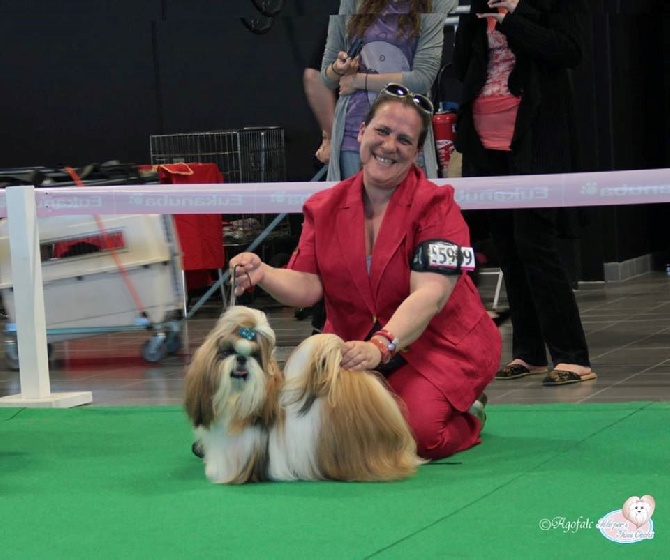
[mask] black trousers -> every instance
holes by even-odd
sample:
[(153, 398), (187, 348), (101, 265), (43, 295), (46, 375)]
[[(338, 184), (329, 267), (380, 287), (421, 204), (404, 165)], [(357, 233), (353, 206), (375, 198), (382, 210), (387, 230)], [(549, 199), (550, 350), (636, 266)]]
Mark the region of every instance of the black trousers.
[[(558, 208), (525, 208), (483, 211), (500, 263), (510, 307), (513, 331), (512, 342), (512, 356), (532, 365), (542, 366), (548, 363), (546, 350), (548, 348), (552, 364), (565, 363), (590, 366), (588, 349), (576, 301), (567, 272), (558, 251), (557, 219)], [(489, 164), (486, 169), (474, 167), (464, 157), (463, 176), (475, 177), (490, 176), (502, 176), (516, 174), (510, 165), (508, 153), (488, 150)]]

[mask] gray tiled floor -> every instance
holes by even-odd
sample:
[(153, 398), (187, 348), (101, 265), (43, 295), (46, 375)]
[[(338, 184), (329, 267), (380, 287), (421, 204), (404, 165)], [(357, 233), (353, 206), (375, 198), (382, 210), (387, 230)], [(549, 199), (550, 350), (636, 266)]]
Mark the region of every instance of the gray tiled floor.
[[(643, 400), (670, 401), (670, 277), (660, 273), (652, 273), (623, 282), (581, 285), (576, 293), (592, 355), (593, 368), (600, 375), (596, 381), (555, 388), (541, 387), (541, 375), (510, 381), (494, 381), (487, 390), (491, 404), (514, 403), (553, 403), (620, 402)], [(184, 326), (185, 349), (177, 355), (168, 357), (159, 364), (148, 364), (141, 359), (141, 347), (148, 336), (143, 332), (122, 332), (55, 343), (50, 369), (51, 392), (93, 391), (93, 406), (122, 406), (180, 404), (182, 399), (183, 377), (191, 352), (200, 344), (219, 312), (221, 302), (209, 301)], [(280, 359), (284, 358), (291, 348), (312, 331), (308, 320), (295, 320), (293, 310), (271, 306), (266, 308), (278, 338)], [(0, 371), (0, 396), (20, 394), (19, 373), (2, 365)], [(503, 363), (509, 360), (511, 327), (505, 324), (502, 328), (504, 343)], [(484, 301), (492, 301), (494, 277), (488, 277), (481, 288)], [(260, 299), (255, 305), (263, 307)], [(500, 305), (505, 306), (504, 295)]]

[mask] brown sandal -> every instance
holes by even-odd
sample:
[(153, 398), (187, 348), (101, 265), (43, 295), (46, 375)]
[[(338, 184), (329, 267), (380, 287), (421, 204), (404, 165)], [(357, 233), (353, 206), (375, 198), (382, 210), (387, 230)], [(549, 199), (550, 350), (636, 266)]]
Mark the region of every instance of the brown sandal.
[(553, 386), (578, 383), (585, 381), (597, 379), (597, 374), (594, 372), (590, 372), (581, 376), (573, 371), (565, 370), (555, 369), (543, 379), (542, 384), (545, 386)]
[(511, 364), (504, 367), (497, 372), (495, 378), (501, 380), (506, 380), (515, 379), (531, 375), (544, 374), (548, 371), (546, 368), (538, 371), (533, 371), (521, 364)]

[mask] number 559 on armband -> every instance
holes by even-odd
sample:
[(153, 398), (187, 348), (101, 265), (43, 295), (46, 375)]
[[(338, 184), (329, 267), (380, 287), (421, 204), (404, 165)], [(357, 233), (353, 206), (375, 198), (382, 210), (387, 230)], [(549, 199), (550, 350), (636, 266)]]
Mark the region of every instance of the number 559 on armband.
[(414, 253), (411, 263), (412, 270), (419, 271), (427, 271), (450, 275), (459, 273), (462, 271), (472, 271), (475, 267), (475, 254), (472, 247), (468, 247), (460, 246), (447, 240), (427, 240), (418, 245)]

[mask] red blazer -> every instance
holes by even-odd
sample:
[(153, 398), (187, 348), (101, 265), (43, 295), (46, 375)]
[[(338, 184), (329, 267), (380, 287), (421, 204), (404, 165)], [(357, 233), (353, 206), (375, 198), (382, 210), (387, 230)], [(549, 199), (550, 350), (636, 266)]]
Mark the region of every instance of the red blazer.
[[(469, 231), (454, 197), (452, 186), (439, 187), (428, 181), (422, 171), (414, 166), (394, 193), (389, 203), (374, 246), (369, 275), (366, 262), (362, 172), (310, 197), (304, 205), (304, 223), (299, 243), (287, 267), (316, 274), (322, 278), (327, 316), (326, 331), (336, 333), (345, 340), (363, 340), (377, 320), (383, 327), (409, 293), (410, 261), (417, 244), (428, 239), (446, 239), (461, 245), (469, 245)], [(402, 352), (408, 363), (439, 388), (454, 407), (466, 411), (494, 376), (499, 366), (502, 336), (486, 312), (478, 292), (465, 272), (459, 278), (444, 308), (431, 321), (422, 335)]]

